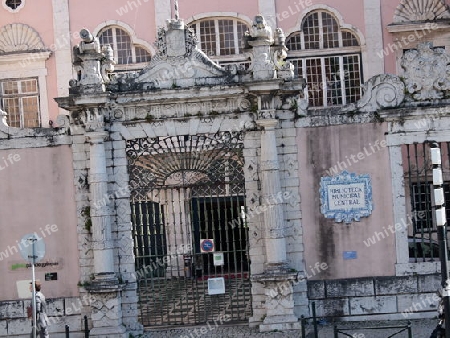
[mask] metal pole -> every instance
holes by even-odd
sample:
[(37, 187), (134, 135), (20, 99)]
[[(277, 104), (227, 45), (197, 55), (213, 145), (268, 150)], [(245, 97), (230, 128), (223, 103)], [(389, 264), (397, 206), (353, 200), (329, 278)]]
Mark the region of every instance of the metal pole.
[(32, 327), (33, 338), (36, 338), (37, 320), (36, 298), (35, 277), (35, 261), (36, 257), (35, 252), (35, 238), (31, 238), (32, 246), (32, 300), (33, 320), (33, 329)]
[(312, 306), (313, 322), (314, 334), (314, 338), (318, 338), (318, 330), (317, 325), (316, 310), (316, 306), (315, 302), (312, 302)]
[(441, 161), (441, 154), (439, 146), (436, 142), (432, 142), (430, 146), (431, 150), (431, 159), (433, 167), (433, 201), (434, 201), (437, 230), (440, 254), (441, 268), (441, 275), (442, 297), (444, 306), (445, 322), (445, 337), (450, 338), (450, 286), (449, 282), (448, 259), (447, 245), (446, 216), (442, 174)]
[(88, 323), (88, 319), (86, 315), (84, 317), (84, 326), (85, 334), (85, 338), (89, 338), (89, 335), (90, 331), (89, 333)]

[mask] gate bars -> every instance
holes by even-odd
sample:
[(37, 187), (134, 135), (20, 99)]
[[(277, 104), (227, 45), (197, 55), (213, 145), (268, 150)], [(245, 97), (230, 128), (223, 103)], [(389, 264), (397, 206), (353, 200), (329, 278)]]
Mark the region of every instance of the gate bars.
[[(251, 315), (251, 288), (249, 279), (248, 230), (245, 219), (245, 181), (243, 171), (242, 134), (235, 132), (221, 132), (214, 134), (177, 136), (127, 141), (127, 151), (130, 177), (133, 232), (141, 321), (146, 326), (198, 324), (221, 321), (225, 318), (229, 321), (247, 320)], [(203, 253), (200, 247), (200, 240), (211, 239), (215, 246), (215, 251), (223, 253), (223, 264), (215, 264), (212, 253)], [(225, 281), (225, 294), (208, 295), (208, 278), (223, 277)]]

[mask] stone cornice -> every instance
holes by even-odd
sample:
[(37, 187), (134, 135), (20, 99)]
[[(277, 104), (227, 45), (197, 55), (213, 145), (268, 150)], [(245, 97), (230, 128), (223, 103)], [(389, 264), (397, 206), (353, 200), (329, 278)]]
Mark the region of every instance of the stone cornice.
[(22, 63), (27, 65), (33, 63), (45, 61), (51, 56), (52, 52), (50, 51), (38, 51), (32, 52), (28, 51), (21, 53), (14, 53), (4, 54), (0, 55), (0, 65), (3, 64)]
[[(426, 30), (430, 28), (430, 22), (417, 22), (415, 23), (393, 24), (388, 25), (387, 28), (388, 32), (393, 33), (403, 33), (405, 32), (410, 33), (412, 32)], [(443, 21), (433, 22), (433, 30), (450, 30), (450, 21), (448, 20)]]

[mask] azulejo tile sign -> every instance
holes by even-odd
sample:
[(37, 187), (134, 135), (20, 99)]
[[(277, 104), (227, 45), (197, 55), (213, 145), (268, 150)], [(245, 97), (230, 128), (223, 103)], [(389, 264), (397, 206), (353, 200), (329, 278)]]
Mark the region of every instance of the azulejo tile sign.
[(321, 212), (326, 218), (334, 218), (336, 222), (341, 222), (350, 223), (353, 221), (360, 221), (360, 217), (367, 217), (371, 214), (373, 209), (372, 198), (372, 184), (369, 174), (363, 174), (359, 175), (343, 171), (338, 175), (330, 177), (321, 177), (320, 188)]

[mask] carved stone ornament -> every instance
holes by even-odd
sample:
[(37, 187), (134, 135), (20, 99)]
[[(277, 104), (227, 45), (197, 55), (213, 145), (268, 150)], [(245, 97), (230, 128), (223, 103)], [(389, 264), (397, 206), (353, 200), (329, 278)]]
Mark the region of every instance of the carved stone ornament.
[(73, 48), (73, 53), (74, 67), (79, 74), (79, 78), (76, 80), (71, 80), (70, 84), (72, 88), (78, 88), (82, 93), (91, 94), (105, 91), (105, 83), (109, 83), (109, 75), (114, 69), (113, 53), (110, 46), (105, 46), (101, 49), (98, 38), (92, 36), (92, 35), (87, 29), (82, 29), (80, 32), (80, 36), (82, 40), (79, 45)]
[(366, 82), (363, 87), (364, 96), (355, 104), (352, 104), (342, 110), (344, 111), (374, 112), (381, 109), (398, 107), (405, 99), (405, 85), (398, 76), (389, 74), (381, 74), (373, 77)]
[(404, 76), (407, 92), (411, 94), (414, 100), (424, 101), (425, 100), (440, 99), (444, 97), (446, 91), (450, 90), (450, 82), (449, 78), (450, 68), (450, 57), (443, 48), (434, 48), (431, 42), (426, 42), (418, 45), (418, 49), (413, 49), (405, 52), (401, 60), (401, 65), (404, 70)]
[(446, 19), (450, 18), (450, 12), (446, 4), (441, 0), (402, 0), (398, 6), (395, 12), (394, 19), (394, 23), (416, 22), (419, 21), (432, 21), (440, 19)]
[(198, 85), (219, 84), (227, 82), (230, 78), (230, 74), (215, 63), (204, 53), (197, 48), (198, 41), (193, 30), (185, 26), (183, 20), (169, 20), (167, 24), (167, 28), (161, 28), (158, 32), (158, 36), (156, 44), (158, 48), (158, 53), (152, 58), (150, 63), (137, 77), (136, 82), (141, 83), (144, 89), (164, 88), (187, 87)]
[(261, 15), (257, 15), (254, 20), (254, 22), (252, 26), (250, 31), (250, 35), (253, 39), (264, 40), (269, 43), (273, 43), (272, 30), (265, 20), (265, 18)]
[(0, 54), (4, 53), (45, 50), (44, 44), (40, 36), (34, 29), (27, 25), (15, 23), (4, 26), (0, 29)]

